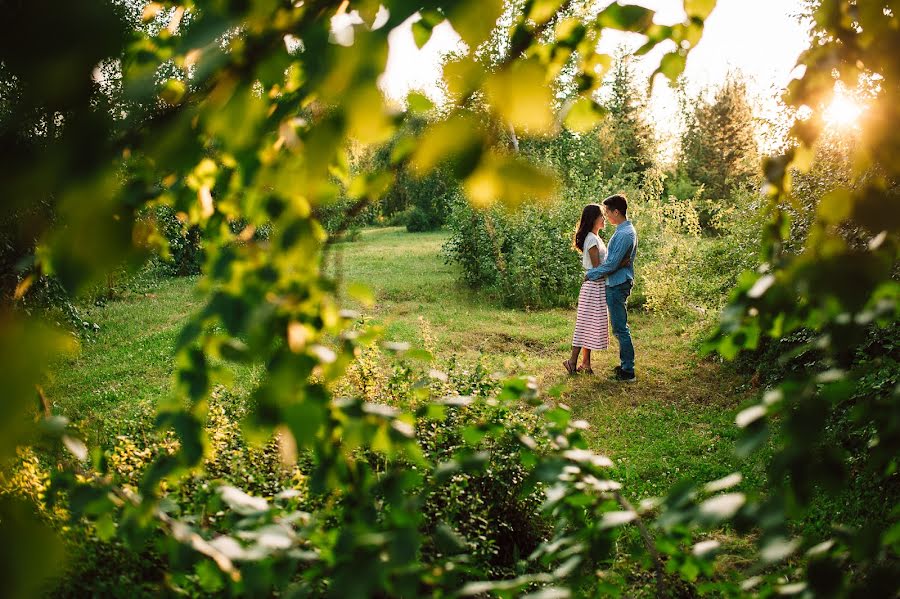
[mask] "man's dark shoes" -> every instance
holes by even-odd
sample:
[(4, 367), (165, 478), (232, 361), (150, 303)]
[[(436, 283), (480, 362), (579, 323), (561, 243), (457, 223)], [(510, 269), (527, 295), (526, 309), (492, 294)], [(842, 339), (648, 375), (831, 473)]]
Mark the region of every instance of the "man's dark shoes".
[(621, 366), (617, 366), (614, 370), (614, 380), (622, 382), (636, 382), (636, 376), (634, 372), (627, 372), (622, 370)]

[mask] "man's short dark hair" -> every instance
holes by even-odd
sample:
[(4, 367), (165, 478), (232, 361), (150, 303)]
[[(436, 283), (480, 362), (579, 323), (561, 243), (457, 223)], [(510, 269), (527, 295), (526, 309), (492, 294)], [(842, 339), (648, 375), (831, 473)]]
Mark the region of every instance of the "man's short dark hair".
[(616, 194), (609, 197), (604, 200), (603, 203), (608, 209), (619, 211), (623, 216), (627, 216), (627, 201), (624, 195), (620, 194)]

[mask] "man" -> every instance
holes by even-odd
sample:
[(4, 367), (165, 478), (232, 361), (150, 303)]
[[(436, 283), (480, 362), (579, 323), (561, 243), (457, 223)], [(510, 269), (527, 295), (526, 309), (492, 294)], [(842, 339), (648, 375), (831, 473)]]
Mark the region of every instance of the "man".
[(632, 224), (627, 218), (627, 199), (621, 195), (613, 195), (603, 201), (603, 208), (607, 221), (616, 226), (616, 230), (609, 242), (607, 258), (601, 265), (587, 271), (586, 278), (595, 281), (605, 276), (607, 280), (606, 287), (606, 299), (613, 332), (619, 343), (621, 364), (615, 368), (615, 380), (631, 383), (636, 380), (634, 368), (634, 349), (627, 320), (627, 311), (626, 302), (632, 290), (634, 279), (634, 263), (637, 251), (637, 234)]

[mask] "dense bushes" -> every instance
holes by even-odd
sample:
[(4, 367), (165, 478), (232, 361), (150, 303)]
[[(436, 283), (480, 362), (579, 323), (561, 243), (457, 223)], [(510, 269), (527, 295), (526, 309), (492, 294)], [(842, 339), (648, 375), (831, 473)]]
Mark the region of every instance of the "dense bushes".
[[(540, 567), (527, 559), (554, 532), (541, 507), (546, 498), (527, 455), (553, 450), (542, 417), (509, 401), (531, 393), (525, 380), (503, 386), (482, 368), (463, 368), (451, 363), (446, 375), (425, 374), (422, 361), (393, 358), (373, 346), (363, 351), (341, 388), (367, 403), (343, 402), (374, 414), (406, 409), (416, 414), (414, 430), (421, 457), (398, 458), (413, 478), (405, 483), (408, 498), (417, 504), (418, 517), (412, 524), (421, 545), (412, 544), (409, 559), (428, 567), (448, 568), (443, 584), (460, 585), (466, 581), (511, 578)], [(269, 527), (271, 547), (238, 532), (241, 547), (225, 551), (232, 556), (243, 550), (248, 569), (256, 560), (263, 569), (277, 564), (283, 573), (266, 582), (249, 580), (241, 587), (245, 593), (270, 593), (275, 584), (306, 588), (316, 594), (358, 587), (351, 579), (320, 580), (312, 573), (327, 571), (327, 555), (315, 555), (340, 541), (327, 534), (331, 527), (344, 522), (353, 509), (341, 489), (323, 488), (316, 481), (318, 465), (279, 435), (260, 444), (246, 442), (240, 424), (248, 414), (248, 403), (220, 388), (212, 394), (205, 431), (209, 441), (202, 470), (162, 489), (162, 500), (171, 516), (198, 523), (221, 548), (224, 536), (241, 529), (240, 520), (259, 518), (265, 511), (299, 514), (325, 528), (300, 544), (301, 559), (274, 549), (278, 535), (290, 535), (294, 523), (274, 521)], [(130, 586), (135, 596), (152, 596), (171, 584), (191, 594), (217, 592), (225, 587), (224, 574), (196, 559), (166, 582), (166, 560), (180, 558), (159, 552), (150, 538), (137, 552), (115, 539), (112, 514), (99, 515), (84, 507), (86, 489), (74, 485), (65, 497), (54, 494), (67, 485), (61, 478), (48, 496), (50, 469), (33, 452), (20, 453), (18, 465), (0, 487), (0, 497), (29, 497), (39, 505), (43, 517), (59, 526), (76, 513), (65, 540), (79, 556), (54, 583), (58, 596), (76, 596), (102, 589), (116, 596), (124, 589), (109, 586), (111, 581)], [(97, 461), (110, 483), (126, 488), (137, 488), (152, 470), (153, 463), (177, 451), (178, 442), (173, 434), (146, 434), (154, 418), (149, 405), (142, 426), (107, 439)], [(387, 480), (398, 475), (388, 452), (352, 449), (364, 469)], [(372, 534), (394, 535), (390, 513), (373, 514)], [(390, 485), (374, 487), (373, 503), (393, 503)], [(433, 394), (451, 399), (428, 405)], [(530, 450), (521, 439), (533, 439)]]
[(514, 212), (499, 208), (482, 211), (462, 203), (453, 208), (449, 225), (451, 236), (444, 249), (447, 259), (461, 266), (463, 278), (468, 285), (495, 293), (506, 305), (535, 308), (541, 308), (572, 304), (580, 284), (581, 267), (572, 247), (573, 225), (580, 213), (581, 206), (560, 202), (550, 207), (530, 206)]
[[(702, 185), (694, 189), (693, 197), (683, 199), (662, 193), (668, 176), (655, 167), (636, 177), (592, 179), (577, 164), (585, 141), (577, 140), (574, 155), (564, 172), (569, 180), (558, 200), (548, 205), (530, 205), (514, 212), (499, 207), (481, 211), (463, 202), (454, 205), (448, 225), (451, 236), (444, 249), (448, 261), (459, 264), (463, 281), (470, 286), (487, 290), (507, 305), (534, 308), (570, 306), (576, 301), (582, 273), (579, 256), (572, 247), (573, 231), (585, 203), (599, 202), (612, 193), (624, 193), (629, 199), (629, 217), (638, 231), (639, 245), (635, 287), (629, 305), (666, 313), (712, 316), (722, 307), (740, 272), (755, 267), (759, 255), (762, 215), (760, 198), (753, 192), (735, 192), (726, 204), (706, 199)], [(599, 235), (608, 242), (615, 229), (609, 224)]]
[(186, 276), (200, 274), (203, 261), (203, 251), (201, 234), (198, 227), (187, 224), (184, 219), (180, 217), (173, 208), (166, 206), (157, 206), (147, 218), (152, 218), (159, 233), (165, 238), (167, 245), (167, 250), (165, 254), (157, 259), (162, 271), (171, 276)]

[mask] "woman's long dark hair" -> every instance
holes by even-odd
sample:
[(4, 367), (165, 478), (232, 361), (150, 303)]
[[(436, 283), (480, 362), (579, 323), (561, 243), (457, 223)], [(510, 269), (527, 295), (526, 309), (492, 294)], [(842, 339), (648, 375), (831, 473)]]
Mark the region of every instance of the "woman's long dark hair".
[(601, 215), (601, 205), (594, 203), (585, 206), (582, 212), (581, 218), (574, 237), (574, 246), (577, 251), (582, 252), (584, 243), (587, 235), (592, 229), (597, 217)]

